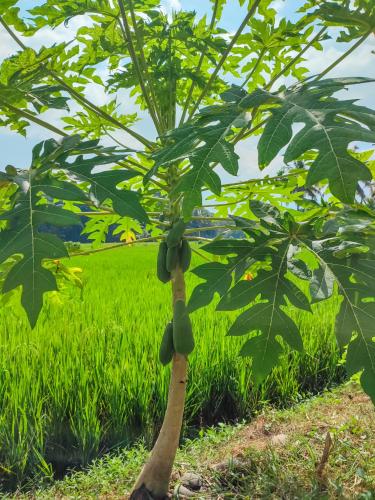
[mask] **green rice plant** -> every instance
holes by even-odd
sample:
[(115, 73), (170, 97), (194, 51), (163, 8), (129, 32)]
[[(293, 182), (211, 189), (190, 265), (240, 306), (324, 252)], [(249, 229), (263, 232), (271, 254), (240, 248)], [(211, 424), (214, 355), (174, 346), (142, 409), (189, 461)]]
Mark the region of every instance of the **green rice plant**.
[[(33, 331), (28, 325), (24, 312), (12, 302), (0, 314), (0, 477), (4, 488), (17, 485), (30, 477), (51, 476), (53, 467), (56, 475), (61, 475), (70, 467), (86, 465), (94, 458), (117, 447), (129, 446), (143, 435), (146, 445), (151, 445), (160, 427), (166, 404), (170, 371), (158, 362), (158, 349), (164, 325), (170, 320), (167, 297), (169, 291), (156, 278), (151, 270), (157, 251), (157, 247), (152, 244), (112, 251), (112, 255), (102, 254), (72, 258), (69, 264), (83, 269), (82, 278), (84, 282), (82, 300), (76, 300), (81, 291), (67, 289), (62, 297), (51, 293), (37, 326)], [(302, 330), (306, 351), (302, 353), (287, 352), (279, 365), (258, 389), (251, 382), (251, 360), (237, 356), (242, 340), (225, 336), (233, 319), (233, 313), (214, 313), (215, 305), (192, 314), (192, 318), (198, 349), (193, 353), (189, 379), (184, 436), (192, 436), (201, 426), (250, 418), (268, 402), (283, 407), (343, 379), (343, 369), (338, 365), (339, 355), (334, 338), (333, 325), (338, 301), (334, 298), (314, 306), (314, 314), (292, 311)], [(188, 293), (197, 284), (197, 277), (188, 275)]]

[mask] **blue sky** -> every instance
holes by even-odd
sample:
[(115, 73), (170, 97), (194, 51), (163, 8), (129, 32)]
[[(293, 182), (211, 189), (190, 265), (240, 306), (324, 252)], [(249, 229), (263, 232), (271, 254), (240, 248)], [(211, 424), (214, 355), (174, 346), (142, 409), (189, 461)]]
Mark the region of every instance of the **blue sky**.
[[(49, 132), (37, 126), (32, 126), (29, 130), (27, 140), (8, 130), (0, 127), (0, 170), (10, 163), (20, 168), (29, 166), (31, 150), (36, 143), (51, 136)], [(375, 50), (375, 37), (373, 37), (364, 44), (338, 68), (333, 71), (329, 76), (367, 76), (375, 78), (375, 55), (371, 52)], [(331, 40), (326, 42), (324, 54), (311, 52), (309, 56), (309, 63), (312, 73), (316, 73), (325, 67), (347, 49), (346, 44), (338, 44)], [(240, 156), (241, 176), (246, 177), (256, 177), (260, 175), (256, 167), (257, 160), (255, 140), (249, 140), (238, 146), (237, 152)], [(60, 27), (54, 31), (46, 29), (42, 30), (32, 39), (26, 39), (26, 43), (37, 48), (43, 44), (49, 45), (71, 38), (72, 28)], [(238, 0), (228, 0), (220, 25), (230, 32), (235, 32), (240, 22), (244, 8), (240, 8)], [(210, 0), (163, 0), (162, 2), (166, 10), (183, 8), (196, 11), (201, 16), (210, 11)], [(350, 92), (350, 97), (360, 98), (362, 104), (375, 108), (375, 95), (373, 83), (361, 86), (355, 86)], [(276, 0), (272, 3), (279, 17), (295, 18), (295, 11), (303, 2), (299, 0)], [(15, 44), (6, 33), (0, 29), (0, 61), (13, 53), (17, 48)], [(89, 96), (95, 99), (98, 104), (104, 103), (105, 95), (98, 89), (92, 89), (93, 94)], [(42, 0), (23, 0), (18, 4), (23, 8), (28, 8), (42, 2)], [(278, 169), (282, 162), (282, 158), (277, 158), (266, 174), (271, 174)], [(146, 131), (151, 135), (151, 124), (146, 121), (137, 125), (141, 131)], [(45, 119), (52, 122), (56, 121), (56, 113), (52, 112), (46, 115)], [(126, 102), (127, 107), (134, 105), (130, 102)], [(85, 22), (81, 19), (71, 23)]]

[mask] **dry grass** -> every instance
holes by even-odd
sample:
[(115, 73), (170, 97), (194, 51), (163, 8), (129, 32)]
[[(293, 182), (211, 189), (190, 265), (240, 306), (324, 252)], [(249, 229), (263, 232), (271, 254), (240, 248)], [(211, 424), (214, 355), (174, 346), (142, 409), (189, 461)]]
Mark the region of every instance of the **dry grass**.
[(334, 433), (343, 426), (354, 419), (358, 418), (362, 419), (362, 424), (372, 425), (375, 431), (373, 409), (368, 397), (357, 386), (351, 385), (331, 393), (327, 393), (322, 397), (318, 397), (298, 407), (280, 412), (274, 411), (269, 411), (256, 419), (250, 424), (243, 428), (233, 440), (219, 450), (221, 455), (231, 454), (232, 457), (238, 457), (251, 448), (262, 450), (270, 446), (276, 447), (283, 446), (297, 435), (306, 435), (316, 432), (324, 436), (327, 431)]
[[(206, 497), (211, 498), (289, 498), (356, 498), (375, 499), (375, 414), (372, 404), (356, 385), (348, 385), (331, 393), (327, 393), (295, 408), (281, 412), (269, 411), (238, 431), (230, 440), (215, 449), (215, 454), (205, 461), (207, 484), (210, 490)], [(332, 446), (321, 475), (316, 472), (324, 454), (327, 432), (332, 437)]]

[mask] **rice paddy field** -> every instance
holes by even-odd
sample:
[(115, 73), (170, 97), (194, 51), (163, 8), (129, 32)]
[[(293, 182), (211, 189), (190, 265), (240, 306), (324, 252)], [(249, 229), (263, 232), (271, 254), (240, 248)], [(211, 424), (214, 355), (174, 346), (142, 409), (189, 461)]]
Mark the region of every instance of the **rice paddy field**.
[[(130, 446), (141, 438), (150, 447), (159, 428), (166, 404), (169, 373), (158, 361), (158, 348), (165, 325), (170, 319), (170, 287), (159, 282), (154, 274), (157, 246), (151, 244), (118, 249), (93, 255), (72, 258), (69, 265), (81, 267), (85, 285), (82, 292), (78, 289), (66, 290), (62, 298), (53, 294), (48, 300), (36, 328), (31, 330), (19, 305), (15, 302), (0, 310), (0, 486), (3, 490), (64, 474), (69, 468), (84, 466), (95, 458), (119, 447)], [(192, 315), (197, 347), (191, 357), (184, 436), (194, 436), (202, 426), (250, 418), (267, 403), (280, 407), (286, 406), (343, 380), (344, 372), (333, 334), (334, 317), (338, 304), (336, 297), (314, 306), (314, 315), (302, 312), (292, 312), (302, 330), (306, 352), (302, 354), (287, 352), (279, 366), (260, 388), (255, 388), (250, 381), (251, 361), (237, 357), (244, 339), (225, 337), (234, 314), (214, 312), (215, 304)], [(193, 275), (187, 275), (189, 292), (198, 281)]]

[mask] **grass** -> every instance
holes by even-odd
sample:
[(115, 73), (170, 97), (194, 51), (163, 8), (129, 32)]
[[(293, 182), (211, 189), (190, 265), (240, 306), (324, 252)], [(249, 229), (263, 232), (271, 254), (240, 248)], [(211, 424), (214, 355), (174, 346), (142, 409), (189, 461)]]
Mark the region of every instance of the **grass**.
[[(358, 386), (350, 384), (339, 388), (286, 410), (265, 409), (251, 424), (226, 425), (205, 429), (197, 438), (187, 440), (178, 453), (173, 475), (172, 488), (178, 483), (183, 473), (192, 472), (199, 474), (203, 480), (203, 488), (196, 497), (206, 499), (302, 499), (306, 500), (345, 499), (372, 500), (375, 496), (375, 428), (374, 407)], [(52, 487), (40, 488), (27, 494), (20, 492), (3, 498), (21, 499), (78, 498), (84, 499), (99, 498), (125, 498), (146, 456), (146, 450), (140, 445), (130, 450), (123, 450), (98, 460), (84, 471), (76, 472), (55, 483)], [(322, 476), (317, 477), (316, 468), (321, 459), (327, 431), (332, 436), (333, 446)]]
[[(370, 401), (362, 392), (359, 386), (348, 385), (305, 403), (291, 410), (269, 412), (241, 431), (225, 446), (218, 452), (228, 457), (229, 450), (241, 459), (227, 461), (228, 466), (211, 478), (214, 492), (227, 498), (265, 498), (269, 499), (290, 498), (317, 499), (350, 498), (375, 499), (375, 456), (373, 452), (375, 444), (375, 428), (374, 409)], [(322, 476), (317, 475), (316, 469), (322, 458), (327, 432), (332, 436), (333, 446)]]
[[(14, 301), (0, 312), (0, 485), (4, 490), (55, 476), (60, 478), (69, 468), (87, 466), (93, 459), (117, 448), (131, 445), (142, 436), (145, 448), (150, 446), (158, 430), (165, 407), (170, 368), (163, 368), (158, 361), (158, 349), (164, 326), (170, 318), (170, 288), (157, 281), (154, 273), (157, 247), (150, 245), (122, 249), (90, 256), (72, 258), (71, 265), (83, 267), (85, 285), (82, 296), (78, 290), (66, 290), (63, 302), (55, 293), (50, 296), (35, 329), (31, 332), (22, 309)], [(285, 407), (344, 379), (343, 367), (338, 365), (339, 356), (333, 334), (334, 317), (337, 306), (336, 298), (315, 306), (313, 316), (303, 312), (292, 312), (302, 331), (306, 352), (302, 354), (286, 352), (280, 365), (260, 388), (255, 388), (250, 381), (251, 362), (237, 356), (243, 339), (225, 337), (234, 315), (230, 313), (214, 313), (214, 305), (192, 315), (197, 347), (191, 358), (184, 437), (196, 436), (201, 427), (236, 420), (249, 419), (267, 403)], [(191, 291), (197, 280), (189, 274), (187, 290)]]

